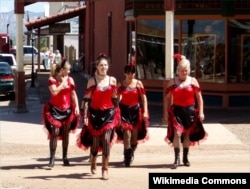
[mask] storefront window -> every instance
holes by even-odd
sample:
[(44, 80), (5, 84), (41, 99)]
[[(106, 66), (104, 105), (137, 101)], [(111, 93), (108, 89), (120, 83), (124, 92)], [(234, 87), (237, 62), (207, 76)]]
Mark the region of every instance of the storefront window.
[(165, 24), (165, 20), (138, 20), (137, 23), (137, 32), (136, 36), (137, 40), (137, 46), (136, 50), (137, 60), (137, 75), (138, 79), (153, 79), (157, 80), (164, 79), (165, 77)]
[[(208, 82), (215, 82), (220, 83), (225, 82), (225, 21), (219, 20), (182, 20), (182, 32), (178, 28), (180, 20), (175, 20), (174, 25), (174, 52), (183, 54), (191, 61), (191, 75), (201, 81)], [(157, 80), (165, 78), (165, 20), (137, 20), (136, 46), (137, 68), (137, 77), (140, 79), (153, 79)], [(178, 38), (180, 32), (182, 37), (181, 42)]]
[(229, 73), (228, 78), (228, 82), (232, 83), (239, 82), (250, 82), (250, 20), (229, 20), (228, 27), (229, 25), (228, 31), (229, 35), (228, 40), (229, 38), (229, 44), (228, 42), (229, 47), (228, 60), (228, 67)]
[(182, 20), (182, 44), (181, 42), (182, 54), (184, 55), (190, 60), (191, 64), (191, 75), (195, 77), (199, 80), (206, 82), (216, 82), (220, 83), (225, 82), (225, 26), (225, 22), (220, 20)]

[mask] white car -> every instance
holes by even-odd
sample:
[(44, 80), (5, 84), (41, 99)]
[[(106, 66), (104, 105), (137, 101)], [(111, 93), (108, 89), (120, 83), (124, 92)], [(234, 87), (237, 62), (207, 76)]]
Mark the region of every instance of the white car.
[[(23, 46), (23, 64), (26, 65), (32, 65), (32, 51), (33, 53), (33, 60), (35, 65), (39, 64), (38, 63), (38, 50), (37, 48), (33, 46), (34, 47), (30, 46)], [(40, 65), (42, 65), (44, 59), (46, 58), (44, 53), (40, 52)], [(12, 49), (12, 52), (15, 56), (16, 54), (16, 52), (13, 52), (17, 49)]]
[(0, 53), (0, 62), (7, 62), (11, 67), (13, 71), (16, 71), (17, 63), (14, 55), (12, 54), (4, 53)]

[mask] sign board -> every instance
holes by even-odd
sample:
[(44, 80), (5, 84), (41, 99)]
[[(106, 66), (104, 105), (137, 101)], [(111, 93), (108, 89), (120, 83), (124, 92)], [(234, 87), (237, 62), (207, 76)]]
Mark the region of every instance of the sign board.
[(49, 32), (50, 34), (57, 33), (69, 33), (70, 31), (70, 23), (55, 23), (57, 24), (53, 24), (49, 26)]

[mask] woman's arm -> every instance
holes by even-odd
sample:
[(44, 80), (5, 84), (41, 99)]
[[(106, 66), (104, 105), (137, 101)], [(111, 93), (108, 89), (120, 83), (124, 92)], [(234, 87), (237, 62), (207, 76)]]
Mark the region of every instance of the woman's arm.
[[(144, 92), (140, 94), (143, 106), (143, 111), (144, 109), (143, 116), (145, 118), (149, 118), (148, 106), (148, 102), (147, 97), (145, 93), (146, 92)], [(145, 91), (144, 86), (142, 82), (138, 80), (138, 83), (139, 87)]]
[[(54, 96), (58, 94), (62, 89), (64, 89), (67, 83), (67, 81), (68, 77), (62, 77), (61, 80), (62, 78), (62, 83), (61, 81), (60, 85), (57, 86), (54, 84), (49, 85), (49, 89), (51, 94)], [(49, 82), (55, 80), (53, 77), (50, 77), (49, 80)]]
[(200, 120), (203, 121), (205, 119), (204, 112), (204, 106), (203, 99), (200, 88), (198, 81), (195, 79), (197, 78), (193, 78), (193, 84), (198, 88), (195, 90), (195, 94), (198, 105), (199, 115)]
[[(80, 112), (79, 107), (78, 98), (76, 92), (74, 88), (71, 93), (71, 97), (72, 101), (75, 105), (76, 106), (75, 109), (75, 114), (78, 115), (79, 115), (79, 110)], [(74, 82), (73, 78), (69, 77), (70, 81), (71, 84), (75, 86), (75, 82)]]
[(167, 124), (168, 120), (168, 110), (169, 108), (172, 104), (172, 93), (170, 89), (170, 88), (173, 84), (174, 83), (172, 78), (167, 84), (166, 88), (164, 92), (164, 100), (165, 106), (164, 119)]

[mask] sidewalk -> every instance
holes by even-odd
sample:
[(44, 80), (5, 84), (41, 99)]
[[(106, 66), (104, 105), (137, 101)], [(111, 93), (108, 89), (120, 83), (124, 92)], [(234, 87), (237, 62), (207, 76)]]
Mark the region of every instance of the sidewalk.
[[(18, 133), (25, 133), (19, 137), (18, 143), (27, 143), (34, 144), (34, 141), (37, 141), (37, 144), (41, 144), (44, 138), (44, 136), (40, 134), (42, 119), (42, 107), (43, 103), (40, 102), (39, 86), (33, 87), (35, 88), (30, 87), (30, 81), (28, 80), (26, 84), (26, 89), (27, 93), (26, 104), (28, 112), (24, 113), (16, 114), (11, 111), (11, 104), (8, 111), (1, 112), (1, 125), (3, 126), (1, 130), (2, 138), (1, 136), (2, 141), (7, 142), (13, 142), (12, 138), (7, 134), (11, 134), (11, 130), (14, 129)], [(250, 119), (249, 112), (245, 111), (231, 110), (232, 111), (220, 110), (205, 110), (206, 120), (205, 118), (204, 126), (209, 135), (208, 139), (203, 144), (239, 144), (241, 143), (237, 137), (222, 125), (225, 124), (231, 124), (235, 123), (240, 124), (250, 124)], [(149, 105), (150, 119), (150, 128), (149, 126), (150, 140), (144, 144), (149, 145), (165, 144), (164, 138), (166, 134), (167, 130), (167, 126), (162, 124), (162, 106), (154, 105)], [(223, 140), (220, 139), (221, 133), (223, 133)], [(30, 127), (34, 127), (31, 132)], [(8, 124), (7, 128), (3, 127)], [(71, 137), (73, 141), (75, 137)], [(75, 143), (71, 140), (71, 144)], [(36, 137), (35, 133), (39, 134)], [(31, 134), (32, 131), (35, 134)], [(40, 140), (33, 140), (38, 139)], [(78, 78), (79, 81), (79, 75)]]

